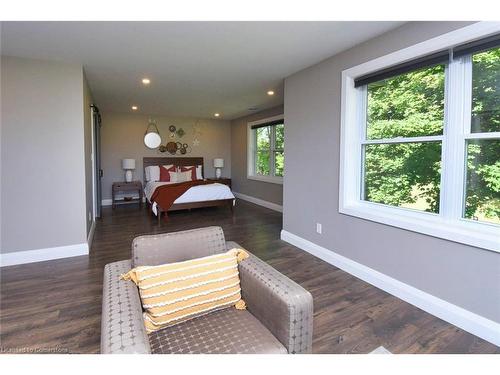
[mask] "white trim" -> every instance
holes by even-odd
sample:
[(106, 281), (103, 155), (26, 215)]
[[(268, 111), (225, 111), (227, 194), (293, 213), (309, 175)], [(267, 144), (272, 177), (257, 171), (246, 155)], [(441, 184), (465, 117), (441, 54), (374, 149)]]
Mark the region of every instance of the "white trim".
[(258, 125), (269, 122), (280, 120), (284, 120), (284, 114), (281, 114), (265, 118), (247, 123), (249, 127), (256, 125)]
[(87, 242), (79, 244), (56, 247), (32, 250), (6, 253), (0, 254), (0, 261), (1, 267), (9, 266), (28, 263), (38, 262), (71, 257), (78, 256), (88, 255), (89, 251), (89, 246)]
[(500, 138), (500, 132), (489, 132), (487, 133), (470, 133), (464, 136), (464, 138), (468, 140), (479, 139), (493, 139)]
[[(133, 204), (133, 203), (137, 204), (138, 202), (139, 201), (125, 202), (123, 197), (120, 198), (116, 198), (117, 204)], [(107, 206), (111, 206), (112, 204), (112, 199), (102, 199), (101, 204), (102, 207)], [(146, 202), (146, 198), (144, 197), (143, 196), (142, 203)], [(132, 197), (135, 199), (139, 198), (138, 196), (134, 196), (136, 197)]]
[(111, 206), (112, 204), (112, 199), (102, 199), (101, 204), (101, 206)]
[(460, 328), (494, 344), (500, 347), (500, 323), (491, 320), (418, 289), (352, 260), (327, 249), (291, 233), (285, 230), (281, 230), (281, 239), (339, 268), (370, 284), (391, 294), (423, 310)]
[(412, 143), (443, 141), (443, 136), (440, 135), (438, 136), (431, 136), (409, 137), (411, 138), (403, 137), (398, 137), (387, 139), (380, 139), (366, 140), (362, 139), (360, 143), (364, 145), (379, 144), (389, 144)]
[(283, 177), (275, 176), (254, 175), (253, 175), (247, 175), (247, 179), (276, 184), (283, 185)]
[[(269, 175), (270, 176), (255, 174), (255, 154), (256, 153), (255, 146), (256, 141), (255, 138), (254, 133), (251, 128), (252, 126), (274, 121), (279, 120), (284, 120), (284, 114), (280, 114), (275, 116), (264, 118), (256, 121), (252, 121), (247, 123), (247, 179), (271, 183), (279, 184), (283, 185), (283, 177), (279, 176)], [(274, 173), (274, 168), (271, 168), (271, 172)], [(271, 160), (273, 160), (273, 156), (274, 155), (270, 155)]]
[(448, 65), (447, 77), (452, 76), (451, 82), (446, 82), (447, 101), (444, 136), (416, 137), (410, 140), (417, 141), (442, 140), (442, 162), (440, 214), (431, 214), (419, 211), (369, 202), (362, 199), (363, 187), (361, 180), (363, 164), (361, 148), (363, 144), (390, 143), (411, 141), (407, 138), (388, 140), (365, 140), (364, 130), (366, 125), (364, 107), (366, 96), (366, 90), (354, 88), (354, 78), (403, 62), (498, 32), (500, 28), (500, 22), (479, 22), (474, 24), (358, 65), (342, 72), (340, 169), (339, 178), (339, 212), (345, 214), (421, 233), (494, 251), (500, 252), (500, 240), (498, 236), (498, 226), (491, 223), (462, 219), (464, 189), (463, 180), (465, 166), (463, 144), (465, 138), (493, 138), (496, 134), (468, 135), (469, 127), (466, 122), (470, 119), (470, 111), (466, 102), (462, 95), (470, 89), (461, 86), (450, 90), (450, 85), (466, 85), (465, 79), (466, 58), (455, 60)]
[(283, 206), (267, 201), (261, 199), (236, 192), (233, 191), (234, 196), (240, 199), (259, 205), (275, 211), (282, 212), (283, 212)]
[(91, 226), (87, 239), (88, 247), (90, 250), (92, 243), (95, 231), (96, 224), (95, 220), (93, 220)]

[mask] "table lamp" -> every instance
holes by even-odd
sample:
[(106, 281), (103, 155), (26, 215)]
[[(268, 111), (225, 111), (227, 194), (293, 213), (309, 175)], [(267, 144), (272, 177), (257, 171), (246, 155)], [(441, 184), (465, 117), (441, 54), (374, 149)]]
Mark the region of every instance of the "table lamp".
[(132, 170), (136, 169), (135, 168), (135, 159), (122, 159), (122, 169), (126, 171), (125, 176), (125, 181), (127, 182), (131, 182), (133, 177)]
[(213, 162), (213, 163), (215, 170), (216, 178), (219, 179), (221, 178), (221, 168), (225, 167), (224, 166), (224, 159), (220, 158), (215, 158)]

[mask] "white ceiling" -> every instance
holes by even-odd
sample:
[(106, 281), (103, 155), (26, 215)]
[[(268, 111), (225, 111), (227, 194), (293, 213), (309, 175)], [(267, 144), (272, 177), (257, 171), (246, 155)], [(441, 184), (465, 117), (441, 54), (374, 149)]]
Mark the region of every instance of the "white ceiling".
[[(223, 119), (231, 119), (250, 113), (249, 107), (267, 108), (283, 103), (283, 78), (348, 48), (400, 26), (402, 22), (336, 22), (2, 22), (1, 53), (5, 55), (79, 63), (83, 65), (96, 104), (104, 111), (129, 112), (131, 105), (138, 105), (140, 113), (185, 116), (211, 117), (218, 111)], [(144, 87), (140, 81), (144, 76), (151, 79), (150, 87)], [(265, 95), (268, 89), (276, 90), (276, 94), (273, 98)]]

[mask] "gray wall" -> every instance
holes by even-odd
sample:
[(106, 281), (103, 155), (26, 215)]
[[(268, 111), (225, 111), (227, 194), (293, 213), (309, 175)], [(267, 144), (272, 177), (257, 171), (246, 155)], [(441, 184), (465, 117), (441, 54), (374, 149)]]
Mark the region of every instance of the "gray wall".
[(86, 239), (85, 202), (84, 134), (83, 117), (83, 72), (81, 66), (2, 56), (1, 73), (2, 131), (1, 148), (2, 200), (1, 223), (2, 236), (1, 251), (3, 253), (85, 243)]
[[(134, 173), (134, 179), (143, 181), (142, 157), (172, 157), (167, 153), (161, 153), (157, 150), (150, 150), (144, 145), (143, 138), (148, 122), (148, 116), (139, 114), (117, 113), (108, 113), (104, 112), (102, 116), (103, 120), (101, 131), (101, 164), (104, 174), (102, 181), (102, 193), (103, 199), (111, 199), (111, 184), (116, 181), (124, 181), (124, 172), (121, 168), (121, 158), (136, 158), (136, 169)], [(177, 128), (182, 127), (186, 134), (179, 141), (189, 144), (192, 150), (186, 157), (204, 157), (204, 163), (205, 177), (214, 177), (213, 158), (224, 158), (225, 166), (222, 170), (222, 176), (231, 177), (231, 167), (230, 125), (229, 121), (208, 119), (182, 118), (159, 116), (151, 116), (156, 120), (162, 139), (162, 144), (167, 143), (169, 134), (168, 127), (174, 124)], [(198, 138), (200, 142), (199, 146), (193, 146), (193, 127), (196, 123), (201, 133)]]
[[(500, 254), (344, 215), (338, 213), (341, 77), (342, 70), (463, 26), (462, 22), (418, 22), (405, 25), (400, 28), (333, 57), (321, 63), (290, 76), (285, 81), (285, 115), (286, 171), (284, 183), (284, 229), (301, 237), (431, 294), (500, 323)], [(317, 222), (323, 223), (323, 235), (316, 234), (315, 227)], [(315, 147), (310, 147), (311, 136), (315, 138)]]
[(84, 75), (83, 80), (83, 103), (84, 125), (84, 147), (85, 153), (84, 157), (85, 163), (85, 180), (86, 202), (86, 233), (88, 234), (91, 228), (92, 222), (93, 201), (92, 170), (92, 122), (90, 105), (94, 102), (86, 79)]
[[(283, 185), (253, 180), (247, 178), (247, 126), (248, 122), (256, 121), (284, 113), (283, 106), (280, 106), (269, 109), (247, 116), (236, 119), (231, 121), (231, 151), (232, 163), (231, 167), (232, 183), (233, 191), (254, 197), (280, 205), (283, 203)], [(286, 132), (286, 124), (285, 126), (285, 134)], [(285, 157), (285, 165), (287, 161)]]

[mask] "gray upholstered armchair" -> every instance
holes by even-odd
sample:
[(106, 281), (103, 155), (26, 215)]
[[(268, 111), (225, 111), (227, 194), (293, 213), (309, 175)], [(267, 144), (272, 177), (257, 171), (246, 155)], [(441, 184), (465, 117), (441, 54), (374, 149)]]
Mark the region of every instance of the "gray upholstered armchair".
[(165, 234), (140, 236), (134, 239), (132, 245), (132, 259), (109, 264), (105, 266), (104, 277), (101, 339), (101, 353), (310, 353), (312, 348), (313, 318), (313, 300), (309, 292), (253, 255), (239, 264), (242, 296), (248, 306), (247, 310), (238, 310), (231, 308), (216, 311), (147, 335), (143, 323), (142, 308), (137, 288), (134, 283), (119, 280), (119, 275), (137, 266), (155, 265), (186, 260), (223, 252), (235, 247), (242, 248), (237, 243), (225, 240), (221, 227), (208, 227), (199, 229)]

